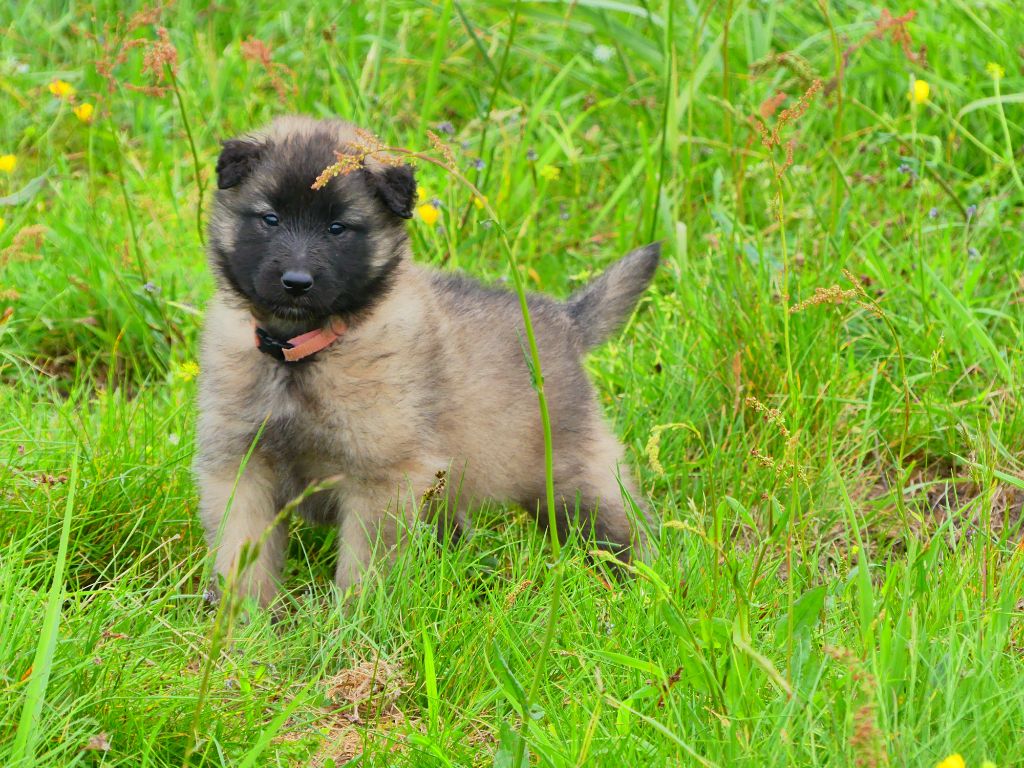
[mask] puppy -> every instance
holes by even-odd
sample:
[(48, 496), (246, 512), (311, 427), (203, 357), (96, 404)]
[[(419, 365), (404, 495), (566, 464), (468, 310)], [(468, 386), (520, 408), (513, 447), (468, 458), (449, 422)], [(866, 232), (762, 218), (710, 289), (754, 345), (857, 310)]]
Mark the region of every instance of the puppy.
[[(517, 295), (482, 285), (462, 276), (423, 269), (412, 262), (405, 225), (417, 200), (413, 168), (367, 157), (361, 167), (313, 191), (313, 180), (358, 138), (354, 126), (341, 122), (286, 117), (257, 132), (225, 142), (216, 167), (218, 187), (209, 224), (209, 259), (218, 283), (202, 331), (196, 470), (202, 518), (218, 577), (228, 577), (245, 545), (266, 537), (236, 581), (240, 591), (267, 606), (275, 595), (287, 545), (287, 521), (275, 521), (281, 508), (312, 484), (332, 477), (331, 486), (307, 497), (297, 509), (310, 522), (339, 527), (336, 585), (344, 591), (372, 566), (375, 548), (392, 554), (410, 523), (437, 507), (449, 511), (442, 530), (455, 534), (466, 524), (465, 509), (487, 498), (518, 503), (546, 522), (544, 451), (538, 404), (525, 354), (526, 343)], [(632, 529), (621, 490), (638, 497), (632, 481), (618, 471), (624, 451), (603, 420), (599, 403), (583, 369), (582, 357), (623, 325), (651, 279), (659, 259), (658, 244), (631, 253), (565, 302), (538, 295), (528, 297), (550, 409), (560, 535), (578, 524), (601, 545), (624, 558), (644, 532)], [(443, 491), (438, 492), (438, 472), (447, 473)]]

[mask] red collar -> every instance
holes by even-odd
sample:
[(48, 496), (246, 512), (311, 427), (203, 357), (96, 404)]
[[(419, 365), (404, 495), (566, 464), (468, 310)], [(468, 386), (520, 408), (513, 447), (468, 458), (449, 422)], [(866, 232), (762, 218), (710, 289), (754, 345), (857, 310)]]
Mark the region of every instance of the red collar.
[(332, 316), (324, 326), (285, 341), (274, 338), (253, 319), (255, 345), (260, 351), (284, 362), (298, 362), (328, 347), (344, 334), (348, 325), (340, 318)]

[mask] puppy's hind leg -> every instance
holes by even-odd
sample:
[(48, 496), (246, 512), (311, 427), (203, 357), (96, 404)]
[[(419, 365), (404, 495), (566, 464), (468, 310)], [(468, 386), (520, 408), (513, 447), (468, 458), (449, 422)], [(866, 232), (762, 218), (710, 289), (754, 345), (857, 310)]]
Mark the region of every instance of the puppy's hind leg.
[[(628, 476), (618, 475), (611, 469), (591, 476), (581, 487), (580, 520), (584, 527), (583, 534), (592, 536), (597, 547), (610, 552), (625, 562), (638, 558), (643, 559), (648, 549), (647, 527), (649, 523), (648, 512), (633, 481)], [(630, 503), (630, 498), (635, 506), (637, 515)]]
[[(600, 548), (627, 562), (634, 556), (644, 553), (647, 547), (647, 511), (633, 481), (622, 472), (627, 466), (619, 467), (620, 447), (610, 434), (601, 443), (601, 450), (593, 451), (582, 457), (583, 463), (569, 471), (564, 467), (556, 475), (555, 499), (556, 503), (556, 523), (559, 536), (563, 541), (571, 532), (577, 532)], [(542, 497), (526, 506), (537, 513), (539, 522), (546, 528), (548, 523), (546, 503)], [(632, 499), (640, 514), (634, 515), (622, 491)]]
[(605, 424), (601, 423), (594, 431), (594, 441), (585, 455), (575, 486), (581, 493), (581, 521), (592, 528), (583, 532), (588, 534), (592, 532), (597, 545), (625, 561), (647, 552), (649, 520), (647, 509), (623, 459), (623, 448)]

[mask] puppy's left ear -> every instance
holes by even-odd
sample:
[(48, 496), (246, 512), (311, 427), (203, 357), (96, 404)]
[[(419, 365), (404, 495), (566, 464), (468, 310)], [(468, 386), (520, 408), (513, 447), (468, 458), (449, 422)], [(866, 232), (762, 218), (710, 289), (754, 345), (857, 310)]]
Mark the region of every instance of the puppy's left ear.
[(216, 165), (218, 189), (226, 189), (236, 186), (247, 178), (257, 166), (265, 147), (255, 142), (239, 139), (232, 139), (222, 142), (222, 150)]
[(397, 166), (385, 166), (379, 170), (366, 172), (370, 187), (393, 213), (402, 218), (408, 219), (412, 218), (413, 210), (417, 195), (417, 190), (414, 167), (408, 164), (404, 164)]

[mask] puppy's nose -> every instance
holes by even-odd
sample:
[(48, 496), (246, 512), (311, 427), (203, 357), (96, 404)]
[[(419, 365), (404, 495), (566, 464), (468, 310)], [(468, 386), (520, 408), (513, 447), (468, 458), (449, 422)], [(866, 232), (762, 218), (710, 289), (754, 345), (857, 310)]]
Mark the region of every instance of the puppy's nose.
[(309, 273), (302, 271), (286, 271), (282, 276), (281, 281), (283, 286), (287, 292), (293, 296), (300, 296), (305, 294), (312, 288), (314, 281), (312, 277)]

